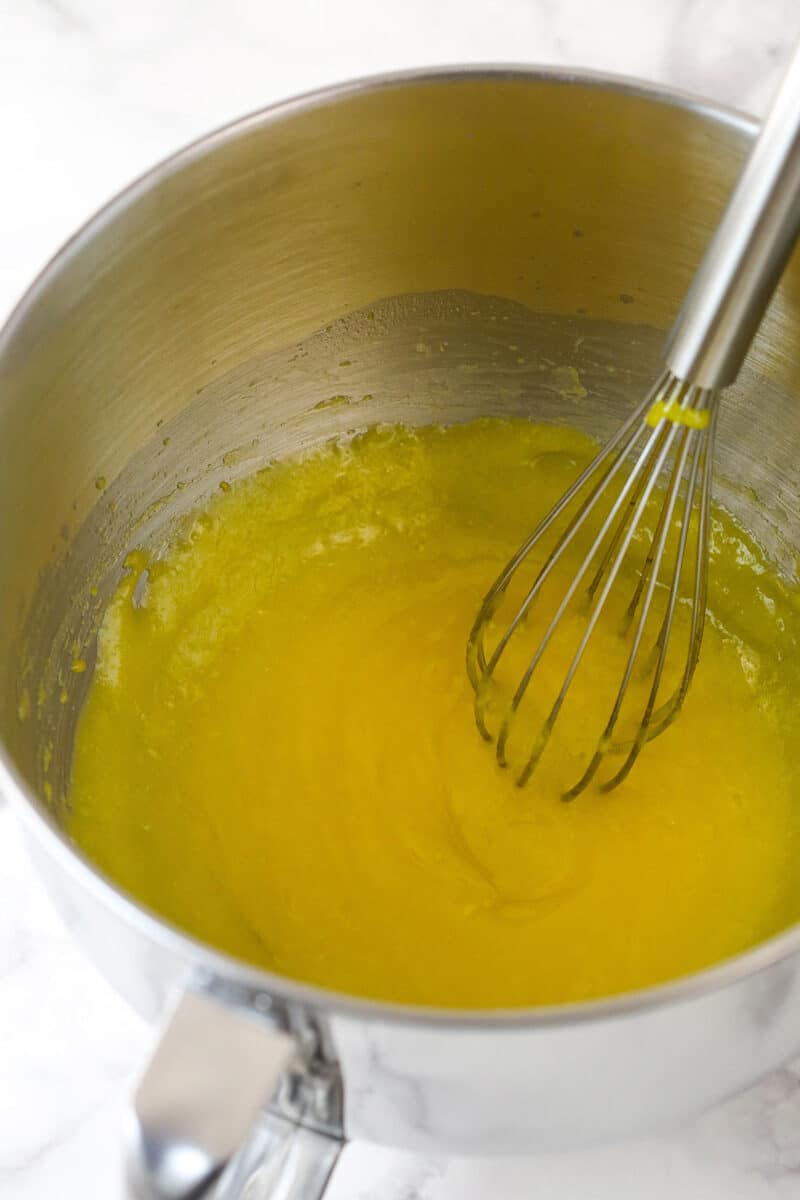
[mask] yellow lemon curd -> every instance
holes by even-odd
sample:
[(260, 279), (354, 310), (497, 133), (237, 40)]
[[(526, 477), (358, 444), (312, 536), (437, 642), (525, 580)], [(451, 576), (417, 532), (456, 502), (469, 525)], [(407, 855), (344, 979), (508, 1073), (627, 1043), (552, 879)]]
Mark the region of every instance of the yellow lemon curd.
[[(446, 429), (380, 428), (269, 468), (224, 490), (188, 521), (157, 560), (135, 553), (99, 630), (97, 665), (78, 728), (72, 768), (70, 834), (106, 872), (148, 906), (210, 944), (284, 975), (361, 996), (438, 1006), (494, 1008), (574, 1001), (630, 990), (685, 974), (746, 949), (797, 919), (800, 909), (800, 826), (793, 764), (797, 751), (798, 605), (796, 595), (772, 573), (745, 534), (719, 512), (713, 522), (710, 610), (701, 662), (680, 719), (649, 745), (624, 785), (607, 794), (593, 788), (568, 805), (559, 796), (579, 775), (580, 758), (570, 734), (554, 741), (528, 786), (520, 789), (476, 731), (464, 661), (465, 641), (479, 601), (505, 560), (594, 453), (589, 439), (570, 429), (488, 419)], [(579, 715), (590, 752), (605, 724), (623, 659), (597, 653)], [(564, 659), (549, 666), (551, 682), (564, 673)]]

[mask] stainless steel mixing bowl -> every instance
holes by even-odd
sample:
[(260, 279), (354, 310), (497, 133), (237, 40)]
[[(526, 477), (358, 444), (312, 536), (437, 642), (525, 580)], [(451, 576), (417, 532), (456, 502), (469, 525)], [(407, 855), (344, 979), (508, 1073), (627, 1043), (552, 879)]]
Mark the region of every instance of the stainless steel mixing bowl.
[[(69, 670), (77, 646), (90, 660), (97, 617), (131, 546), (158, 546), (175, 518), (227, 479), (338, 432), (383, 420), (454, 422), (484, 413), (517, 413), (607, 432), (655, 373), (660, 345), (752, 136), (753, 123), (735, 114), (636, 83), (534, 70), (472, 70), (410, 75), (339, 87), (259, 113), (189, 148), (128, 189), (70, 242), (23, 299), (0, 340), (0, 605), (2, 784), (24, 823), (33, 856), (64, 918), (116, 988), (166, 1032), (137, 1097), (131, 1135), (131, 1185), (146, 1195), (186, 1197), (221, 1168), (252, 1126), (249, 1143), (223, 1175), (220, 1194), (236, 1195), (254, 1170), (263, 1196), (280, 1172), (263, 1161), (272, 1148), (284, 1165), (280, 1196), (319, 1195), (344, 1136), (446, 1153), (514, 1153), (614, 1138), (672, 1124), (752, 1081), (800, 1048), (800, 931), (793, 929), (747, 954), (680, 982), (611, 1001), (520, 1012), (464, 1013), (402, 1008), (324, 992), (244, 965), (192, 940), (115, 888), (81, 856), (62, 829), (72, 732), (89, 674)], [(723, 407), (717, 491), (756, 532), (785, 573), (793, 574), (800, 542), (799, 267), (791, 266), (740, 382)], [(269, 1115), (255, 1118), (281, 1077)]]

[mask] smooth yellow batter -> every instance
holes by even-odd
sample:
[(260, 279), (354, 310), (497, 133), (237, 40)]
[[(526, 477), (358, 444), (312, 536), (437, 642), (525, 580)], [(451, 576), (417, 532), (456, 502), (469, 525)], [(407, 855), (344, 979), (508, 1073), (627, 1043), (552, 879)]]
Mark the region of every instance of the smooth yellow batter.
[[(528, 788), (518, 789), (475, 730), (463, 648), (478, 602), (501, 565), (593, 452), (577, 432), (519, 422), (483, 421), (448, 429), (381, 429), (265, 471), (220, 493), (155, 563), (136, 555), (102, 622), (94, 680), (79, 724), (71, 787), (70, 832), (107, 873), (156, 910), (210, 943), (283, 974), (361, 996), (452, 1007), (504, 1007), (579, 1000), (637, 988), (700, 968), (764, 939), (800, 915), (800, 826), (794, 772), (797, 755), (798, 603), (728, 518), (715, 517), (709, 622), (700, 667), (680, 720), (648, 747), (625, 785), (606, 795), (593, 788), (569, 805), (561, 802), (558, 788), (576, 781), (576, 745), (567, 736), (555, 741)], [(620, 673), (615, 653), (597, 656), (579, 718), (596, 742)]]

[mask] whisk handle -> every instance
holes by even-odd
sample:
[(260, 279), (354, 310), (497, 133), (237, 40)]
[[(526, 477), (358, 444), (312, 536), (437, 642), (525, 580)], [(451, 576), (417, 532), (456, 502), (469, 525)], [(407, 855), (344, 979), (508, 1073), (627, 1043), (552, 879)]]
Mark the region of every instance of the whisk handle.
[(667, 367), (679, 378), (706, 388), (724, 387), (734, 382), (800, 232), (800, 50), (798, 46), (721, 220), (690, 287), (666, 345), (664, 356)]

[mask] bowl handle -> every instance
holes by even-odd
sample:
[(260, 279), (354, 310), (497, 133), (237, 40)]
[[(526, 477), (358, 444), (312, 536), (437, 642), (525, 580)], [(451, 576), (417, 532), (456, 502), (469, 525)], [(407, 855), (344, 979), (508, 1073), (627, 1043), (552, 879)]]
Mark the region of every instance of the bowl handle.
[(211, 1200), (238, 1200), (244, 1193), (262, 1200), (320, 1200), (343, 1144), (341, 1140), (265, 1110), (283, 1075), (297, 1058), (297, 1044), (291, 1036), (241, 1009), (231, 1008), (200, 992), (186, 992), (178, 999), (134, 1096), (127, 1138), (128, 1195), (134, 1200)]

